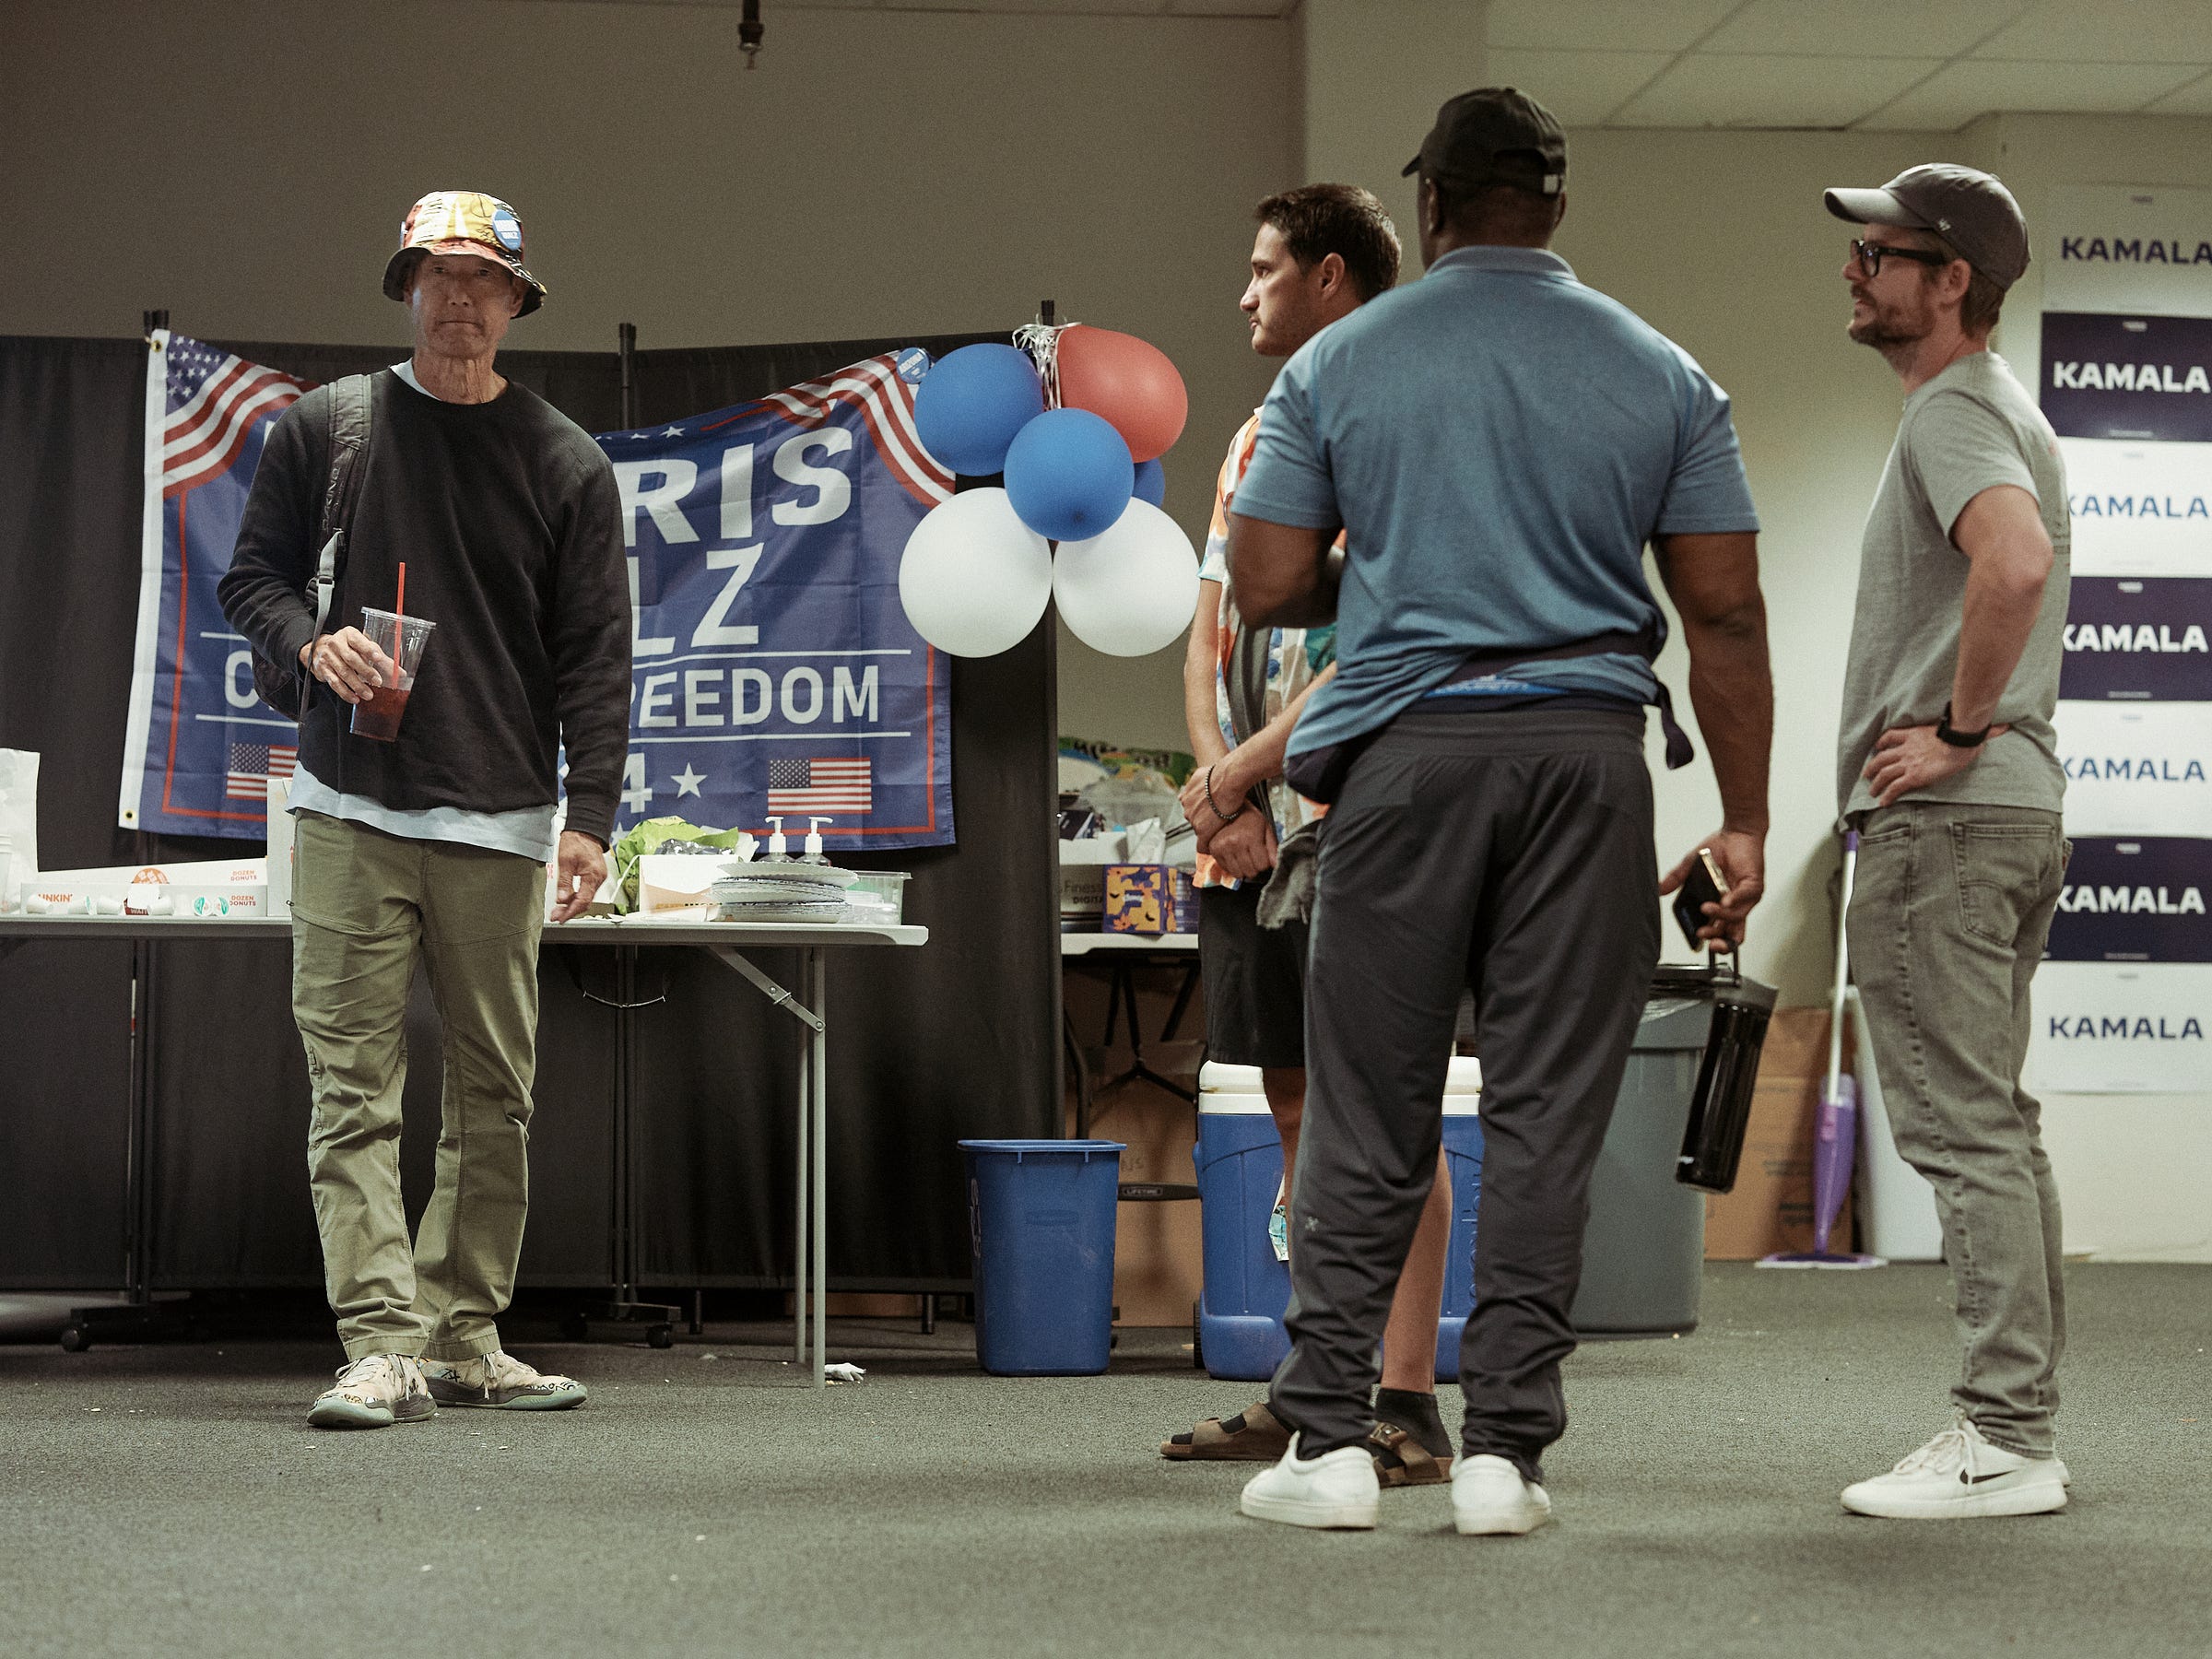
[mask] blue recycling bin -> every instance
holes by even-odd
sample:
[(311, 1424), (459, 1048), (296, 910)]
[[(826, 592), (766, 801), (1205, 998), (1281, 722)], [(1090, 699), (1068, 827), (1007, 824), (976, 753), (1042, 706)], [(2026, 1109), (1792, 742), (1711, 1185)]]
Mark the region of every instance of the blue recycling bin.
[[(1202, 1206), (1203, 1286), (1195, 1321), (1195, 1342), (1206, 1370), (1215, 1378), (1259, 1381), (1269, 1379), (1289, 1349), (1283, 1321), (1290, 1290), (1287, 1265), (1275, 1257), (1267, 1229), (1282, 1171), (1280, 1142), (1253, 1069), (1208, 1064), (1203, 1072), (1195, 1158)], [(1438, 1381), (1457, 1382), (1461, 1335), (1473, 1305), (1472, 1270), (1483, 1147), (1475, 1087), (1479, 1076), (1474, 1060), (1456, 1062), (1453, 1092), (1446, 1096), (1442, 1138), (1453, 1185), (1453, 1225), (1435, 1358)]]
[(1100, 1140), (961, 1140), (969, 1181), (978, 1357), (983, 1370), (994, 1375), (1092, 1375), (1107, 1371), (1112, 1343), (1113, 1263), (1122, 1143)]

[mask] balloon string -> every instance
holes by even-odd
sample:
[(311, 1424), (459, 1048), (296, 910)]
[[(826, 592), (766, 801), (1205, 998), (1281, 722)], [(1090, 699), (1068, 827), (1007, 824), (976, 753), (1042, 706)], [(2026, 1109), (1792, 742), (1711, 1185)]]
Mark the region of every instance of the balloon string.
[(1057, 371), (1057, 342), (1061, 332), (1076, 324), (1032, 324), (1017, 329), (1013, 335), (1015, 344), (1030, 354), (1037, 366), (1043, 390), (1046, 408), (1055, 409), (1063, 406)]

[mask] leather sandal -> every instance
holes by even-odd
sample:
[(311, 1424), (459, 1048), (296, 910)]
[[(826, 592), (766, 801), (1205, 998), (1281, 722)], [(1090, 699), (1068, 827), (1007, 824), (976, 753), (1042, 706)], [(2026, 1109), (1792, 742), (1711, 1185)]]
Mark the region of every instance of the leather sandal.
[(1197, 1460), (1278, 1462), (1288, 1450), (1292, 1432), (1274, 1417), (1264, 1401), (1230, 1418), (1207, 1418), (1190, 1432), (1179, 1434), (1159, 1444), (1161, 1456), (1176, 1460)]
[(1380, 1484), (1386, 1488), (1449, 1484), (1453, 1457), (1449, 1454), (1439, 1456), (1429, 1452), (1409, 1431), (1387, 1422), (1377, 1422), (1368, 1438)]

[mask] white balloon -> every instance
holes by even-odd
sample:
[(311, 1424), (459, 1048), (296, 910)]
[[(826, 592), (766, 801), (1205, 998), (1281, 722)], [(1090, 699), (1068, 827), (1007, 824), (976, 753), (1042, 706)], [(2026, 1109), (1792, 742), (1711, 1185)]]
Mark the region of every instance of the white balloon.
[(1145, 655), (1166, 647), (1189, 629), (1197, 602), (1199, 583), (1196, 557), (1188, 537), (1166, 512), (1146, 501), (1134, 499), (1115, 524), (1100, 535), (1082, 541), (1061, 543), (1053, 561), (1053, 590), (1061, 616), (1079, 639), (1102, 653), (1124, 656)]
[(965, 490), (934, 508), (910, 535), (900, 566), (900, 595), (909, 621), (926, 641), (952, 654), (971, 657), (990, 656), (1009, 649), (1026, 637), (1042, 615), (1053, 589), (1049, 543), (1018, 520), (1003, 488)]

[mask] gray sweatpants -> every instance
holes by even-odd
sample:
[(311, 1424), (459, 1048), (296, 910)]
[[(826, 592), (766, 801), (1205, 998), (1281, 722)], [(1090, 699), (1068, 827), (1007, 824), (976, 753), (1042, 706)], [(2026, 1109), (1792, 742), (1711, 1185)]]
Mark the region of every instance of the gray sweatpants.
[(1323, 830), (1307, 1004), (1308, 1090), (1292, 1210), (1290, 1352), (1273, 1381), (1270, 1408), (1300, 1431), (1304, 1454), (1358, 1441), (1369, 1432), (1378, 1340), (1435, 1171), (1455, 1011), (1465, 985), (1476, 997), (1485, 1149), (1474, 1268), (1476, 1304), (1462, 1344), (1465, 1454), (1502, 1454), (1539, 1479), (1541, 1454), (1566, 1426), (1559, 1365), (1576, 1345), (1567, 1314), (1578, 1288), (1588, 1190), (1660, 947), (1651, 786), (1643, 758), (1641, 712), (1536, 709), (1484, 712), (1414, 711), (1399, 717), (1356, 761)]
[(2018, 1081), (2030, 1034), (2030, 988), (2056, 909), (2068, 850), (2058, 814), (2030, 808), (1909, 801), (1865, 815), (1849, 933), (1853, 977), (1861, 989), (1888, 1117), (1899, 1152), (1933, 1184), (1956, 1294), (1956, 1315), (1965, 1358), (1952, 1401), (1994, 1443), (2036, 1459), (2053, 1456), (2054, 1375), (2065, 1341), (2059, 1194), (2040, 1135), (2040, 1104)]

